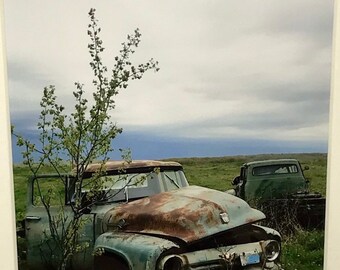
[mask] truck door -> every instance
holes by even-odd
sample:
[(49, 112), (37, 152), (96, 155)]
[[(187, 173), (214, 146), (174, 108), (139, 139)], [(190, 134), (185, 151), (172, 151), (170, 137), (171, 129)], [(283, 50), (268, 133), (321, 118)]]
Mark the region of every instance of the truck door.
[[(54, 220), (56, 225), (56, 233), (62, 233), (63, 227), (67, 225), (68, 221), (72, 218), (73, 212), (65, 191), (65, 184), (67, 181), (68, 176), (66, 175), (61, 176), (51, 175), (43, 175), (29, 179), (28, 187), (27, 206), (25, 221), (25, 234), (27, 245), (27, 262), (31, 270), (32, 269), (47, 269), (51, 264), (52, 259), (57, 256), (58, 250), (55, 245), (55, 241), (51, 240), (50, 231), (50, 220)], [(86, 234), (81, 241), (93, 241), (93, 231), (85, 225)], [(78, 269), (87, 269), (80, 264)], [(49, 215), (45, 207), (49, 205)], [(92, 219), (92, 215), (88, 218)], [(90, 223), (91, 227), (92, 229), (92, 223)]]
[(235, 185), (235, 189), (236, 195), (237, 196), (243, 199), (245, 199), (245, 192), (246, 174), (246, 169), (243, 165), (240, 170), (240, 175), (234, 178), (234, 179), (232, 182), (233, 185)]

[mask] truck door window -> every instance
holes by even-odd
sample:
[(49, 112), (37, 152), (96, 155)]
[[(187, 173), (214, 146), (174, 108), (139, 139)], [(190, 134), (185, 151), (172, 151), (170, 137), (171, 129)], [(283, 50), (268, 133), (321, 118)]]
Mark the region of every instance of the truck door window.
[(32, 196), (32, 205), (38, 206), (42, 206), (45, 204), (52, 206), (59, 206), (65, 204), (65, 185), (64, 183), (65, 179), (60, 177), (41, 177), (34, 179), (33, 185)]

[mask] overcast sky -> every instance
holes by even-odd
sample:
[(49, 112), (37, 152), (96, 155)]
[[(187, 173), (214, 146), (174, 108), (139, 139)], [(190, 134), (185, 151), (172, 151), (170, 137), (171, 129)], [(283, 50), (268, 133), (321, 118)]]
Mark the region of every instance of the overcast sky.
[(97, 8), (96, 16), (102, 29), (102, 37), (105, 49), (104, 60), (108, 68), (128, 34), (138, 27), (142, 34), (142, 42), (133, 59), (136, 64), (144, 62), (152, 57), (159, 61), (160, 72), (156, 73), (150, 72), (140, 81), (134, 82), (117, 96), (116, 107), (113, 117), (124, 131), (118, 142), (131, 148), (135, 158), (157, 158), (187, 156), (207, 156), (272, 152), (327, 152), (328, 121), (332, 41), (333, 1), (329, 0), (276, 0), (266, 1), (254, 0), (238, 1), (222, 0), (160, 1), (152, 0), (130, 1), (123, 0), (97, 1), (75, 0), (71, 1), (21, 0), (5, 0), (5, 14), (11, 119), (18, 129), (27, 134), (35, 128), (39, 110), (39, 103), (43, 87), (51, 84), (56, 85), (58, 98), (64, 104), (71, 107), (73, 103), (72, 95), (75, 80), (84, 83), (89, 97), (93, 88), (87, 46), (89, 39), (87, 35), (88, 13), (91, 7)]

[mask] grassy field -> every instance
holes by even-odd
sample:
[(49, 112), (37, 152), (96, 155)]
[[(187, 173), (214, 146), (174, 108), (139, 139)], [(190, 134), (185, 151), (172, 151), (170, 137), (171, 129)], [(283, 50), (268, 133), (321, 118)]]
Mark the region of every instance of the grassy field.
[[(305, 175), (310, 181), (311, 191), (316, 191), (326, 195), (326, 178), (327, 154), (271, 154), (269, 155), (240, 156), (207, 158), (174, 158), (170, 160), (179, 161), (183, 166), (187, 177), (190, 184), (203, 186), (223, 191), (231, 188), (231, 180), (238, 175), (240, 166), (245, 162), (268, 159), (289, 158), (296, 158), (304, 165), (309, 166), (309, 170), (305, 171)], [(314, 231), (310, 232), (302, 231), (298, 231), (294, 237), (284, 237), (282, 259), (283, 265), (285, 270), (318, 270), (322, 269), (323, 259), (323, 249), (324, 235), (323, 231)], [(16, 214), (18, 220), (24, 217), (26, 201), (27, 176), (29, 175), (29, 171), (27, 167), (18, 165), (14, 166), (14, 178), (16, 209)]]

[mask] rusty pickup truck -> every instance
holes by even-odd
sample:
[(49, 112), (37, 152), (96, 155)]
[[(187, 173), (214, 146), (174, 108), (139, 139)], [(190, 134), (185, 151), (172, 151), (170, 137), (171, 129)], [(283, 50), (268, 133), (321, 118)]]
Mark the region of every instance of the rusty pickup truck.
[(285, 218), (285, 213), (291, 217), (295, 218), (298, 224), (306, 228), (323, 228), (325, 217), (325, 198), (319, 193), (309, 191), (309, 181), (305, 177), (303, 171), (309, 169), (308, 165), (303, 168), (297, 159), (277, 159), (273, 160), (254, 161), (243, 164), (240, 170), (240, 174), (232, 180), (233, 190), (229, 190), (228, 193), (233, 194), (262, 209), (268, 217), (275, 219), (280, 217)]
[[(250, 270), (271, 269), (278, 269), (281, 249), (281, 236), (277, 231), (255, 224), (266, 218), (263, 213), (250, 207), (244, 200), (222, 192), (197, 186), (189, 186), (181, 165), (177, 162), (163, 161), (133, 161), (125, 166), (124, 172), (121, 170), (122, 162), (108, 161), (106, 165), (107, 177), (105, 181), (110, 180), (114, 181), (118, 176), (125, 175), (125, 179), (144, 179), (136, 185), (130, 185), (123, 188), (123, 184), (110, 185), (114, 196), (103, 202), (93, 205), (84, 216), (86, 220), (81, 241), (88, 243), (88, 249), (75, 256), (70, 269), (85, 270), (175, 270), (194, 269), (198, 270), (211, 269), (246, 269)], [(39, 202), (39, 198), (35, 190), (37, 181), (43, 188), (43, 183), (55, 180), (55, 176), (43, 175), (29, 179), (28, 192), (28, 204), (25, 222), (25, 235), (27, 242), (27, 263), (32, 270), (51, 269), (48, 254), (53, 257), (56, 252), (43, 240), (48, 230), (48, 218), (44, 208)], [(72, 195), (68, 186), (65, 195), (64, 211), (71, 214)], [(86, 172), (89, 178), (96, 170), (96, 163), (88, 167)], [(65, 175), (64, 183), (68, 185), (71, 175)]]

